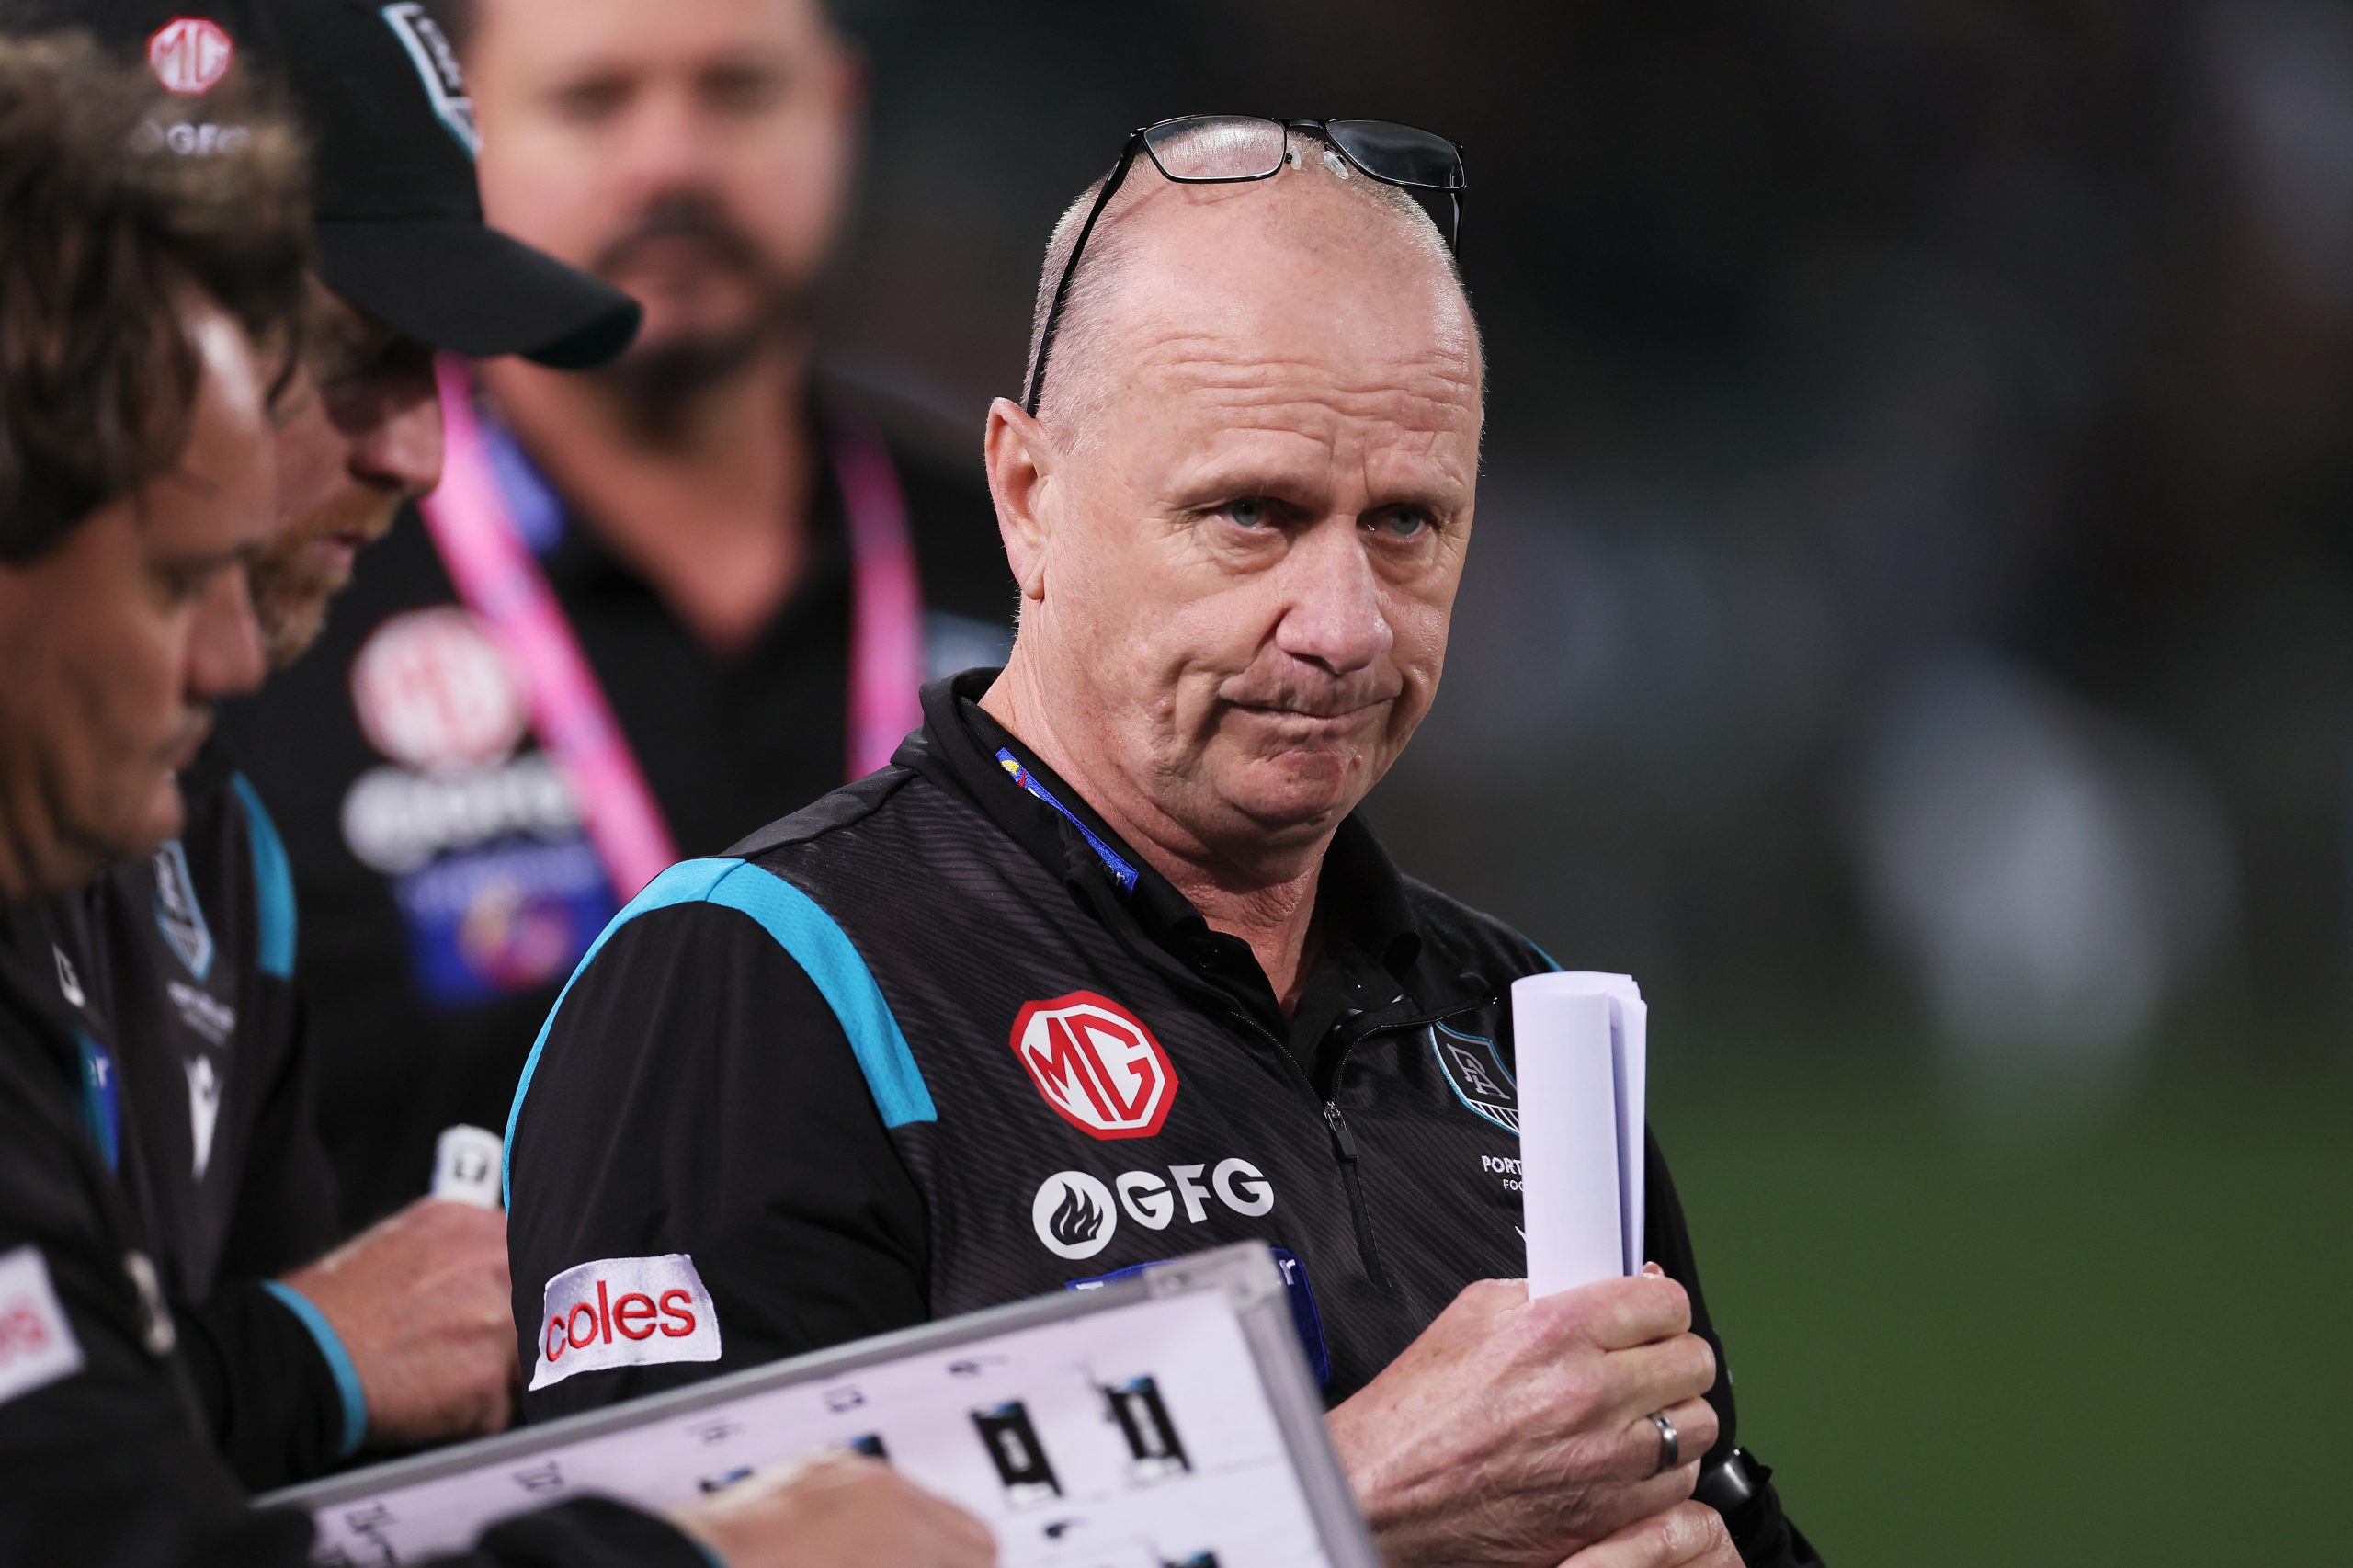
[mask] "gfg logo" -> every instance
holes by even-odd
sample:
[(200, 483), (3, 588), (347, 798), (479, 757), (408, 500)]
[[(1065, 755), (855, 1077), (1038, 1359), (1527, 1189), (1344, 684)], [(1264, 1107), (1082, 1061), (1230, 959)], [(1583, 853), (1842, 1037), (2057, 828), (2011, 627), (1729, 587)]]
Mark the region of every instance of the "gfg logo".
[(1115, 1002), (1093, 993), (1078, 992), (1023, 1006), (1013, 1025), (1012, 1048), (1049, 1105), (1073, 1125), (1097, 1138), (1108, 1140), (1153, 1136), (1161, 1131), (1177, 1084), (1166, 1052), (1138, 1017)]
[(1211, 1196), (1233, 1213), (1252, 1218), (1267, 1214), (1276, 1204), (1272, 1186), (1254, 1164), (1230, 1157), (1211, 1167), (1199, 1163), (1168, 1165), (1166, 1179), (1151, 1171), (1132, 1170), (1119, 1174), (1108, 1186), (1091, 1173), (1064, 1170), (1046, 1178), (1032, 1199), (1032, 1223), (1040, 1241), (1055, 1255), (1074, 1261), (1096, 1256), (1110, 1244), (1123, 1212), (1133, 1222), (1156, 1232), (1169, 1227), (1180, 1209), (1190, 1225), (1205, 1221)]

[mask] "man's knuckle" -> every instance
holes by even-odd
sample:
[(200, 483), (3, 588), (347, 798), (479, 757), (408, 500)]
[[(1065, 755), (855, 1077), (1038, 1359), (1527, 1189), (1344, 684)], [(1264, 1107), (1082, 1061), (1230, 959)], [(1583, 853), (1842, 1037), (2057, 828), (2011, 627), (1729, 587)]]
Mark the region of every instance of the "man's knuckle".
[(1712, 1407), (1702, 1403), (1693, 1415), (1689, 1431), (1684, 1435), (1683, 1447), (1685, 1452), (1695, 1455), (1703, 1454), (1712, 1449), (1721, 1432), (1721, 1424)]

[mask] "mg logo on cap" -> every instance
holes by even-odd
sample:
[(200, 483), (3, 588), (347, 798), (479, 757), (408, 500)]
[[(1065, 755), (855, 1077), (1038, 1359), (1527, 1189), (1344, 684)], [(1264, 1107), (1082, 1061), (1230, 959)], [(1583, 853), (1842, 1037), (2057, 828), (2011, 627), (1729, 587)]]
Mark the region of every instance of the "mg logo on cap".
[(1139, 1018), (1115, 1002), (1091, 992), (1078, 992), (1023, 1006), (1014, 1024), (1011, 1041), (1016, 1054), (1050, 1106), (1074, 1126), (1100, 1140), (1148, 1137), (1160, 1132), (1177, 1085), (1166, 1052)]
[(210, 18), (185, 17), (172, 19), (150, 37), (147, 60), (153, 74), (166, 90), (181, 96), (199, 96), (208, 92), (225, 76), (233, 62), (233, 47), (228, 33)]

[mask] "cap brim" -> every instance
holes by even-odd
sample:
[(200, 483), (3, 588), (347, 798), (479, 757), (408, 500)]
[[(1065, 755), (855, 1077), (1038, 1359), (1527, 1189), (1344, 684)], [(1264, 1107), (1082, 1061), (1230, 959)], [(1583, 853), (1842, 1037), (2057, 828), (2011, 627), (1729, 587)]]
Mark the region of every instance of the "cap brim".
[(517, 354), (554, 369), (586, 369), (608, 363), (626, 348), (639, 327), (642, 310), (628, 295), (475, 220), (451, 217), (407, 219), (322, 219), (317, 225), (321, 276), (330, 288), (381, 322), (436, 348), (476, 358)]

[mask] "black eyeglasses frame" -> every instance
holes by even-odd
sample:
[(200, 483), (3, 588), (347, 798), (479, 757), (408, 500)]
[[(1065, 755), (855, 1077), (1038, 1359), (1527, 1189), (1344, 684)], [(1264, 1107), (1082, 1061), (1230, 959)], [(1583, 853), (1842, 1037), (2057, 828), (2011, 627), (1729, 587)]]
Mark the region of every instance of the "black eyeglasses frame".
[[(1459, 237), (1467, 191), (1461, 145), (1432, 132), (1420, 132), (1447, 142), (1453, 150), (1453, 182), (1443, 185), (1395, 177), (1369, 167), (1331, 131), (1331, 122), (1318, 118), (1194, 115), (1175, 117), (1133, 129), (1090, 209), (1060, 276), (1044, 323), (1021, 406), (1033, 419), (1038, 414), (1045, 372), (1077, 266), (1097, 220), (1130, 172), (1139, 149), (1143, 150), (1160, 174), (1174, 184), (1246, 184), (1274, 177), (1290, 160), (1290, 131), (1294, 128), (1314, 129), (1355, 169), (1372, 179), (1402, 188), (1443, 193), (1450, 199), (1450, 218), (1447, 237), (1449, 251), (1460, 257)], [(1233, 176), (1179, 176), (1171, 173), (1152, 148), (1152, 135), (1167, 128), (1194, 121), (1261, 118), (1282, 128), (1284, 138), (1281, 153), (1272, 167), (1263, 173)]]

